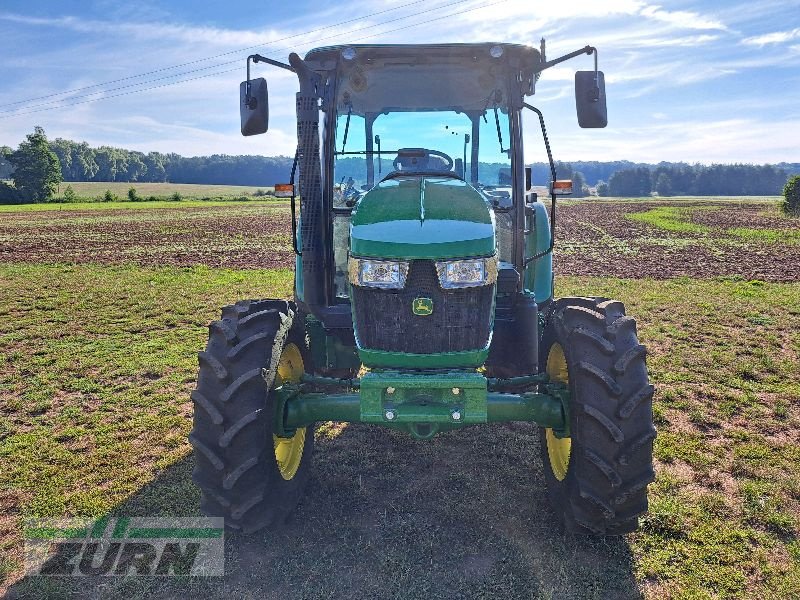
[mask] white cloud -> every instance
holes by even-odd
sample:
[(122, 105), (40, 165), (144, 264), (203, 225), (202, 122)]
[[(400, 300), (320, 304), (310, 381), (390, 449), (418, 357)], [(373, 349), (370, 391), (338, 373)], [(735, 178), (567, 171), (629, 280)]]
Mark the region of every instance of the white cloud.
[(495, 8), (491, 8), (462, 15), (461, 20), (468, 22), (486, 22), (488, 12), (493, 21), (499, 18), (504, 21), (518, 21), (522, 19), (530, 20), (534, 19), (543, 23), (581, 19), (597, 19), (615, 16), (634, 15), (646, 4), (638, 0), (612, 0), (601, 2), (594, 0), (566, 0), (558, 3), (548, 2), (538, 2), (534, 4), (527, 0), (510, 0)]
[(742, 40), (742, 44), (762, 46), (770, 44), (778, 44), (783, 43), (797, 39), (800, 39), (800, 28), (796, 28), (789, 31), (775, 32), (746, 38)]
[(683, 29), (716, 30), (727, 30), (727, 27), (719, 21), (709, 17), (704, 16), (692, 11), (668, 11), (657, 5), (651, 5), (643, 8), (640, 13), (643, 16)]
[[(714, 162), (725, 163), (741, 162), (772, 163), (787, 161), (796, 161), (798, 157), (795, 141), (800, 135), (800, 120), (764, 121), (753, 119), (723, 119), (715, 121), (699, 121), (693, 120), (665, 122), (661, 120), (648, 123), (638, 123), (634, 126), (615, 126), (611, 123), (607, 130), (577, 130), (560, 132), (558, 141), (560, 160), (612, 160), (630, 159), (644, 162), (675, 161), (710, 163)], [(542, 143), (534, 138), (530, 141), (535, 146)], [(747, 153), (743, 155), (742, 148), (747, 148)]]
[(210, 27), (196, 27), (185, 25), (154, 22), (122, 22), (91, 20), (70, 16), (51, 18), (33, 17), (11, 13), (0, 13), (0, 19), (19, 24), (41, 27), (57, 27), (81, 33), (122, 35), (129, 36), (137, 40), (169, 40), (206, 46), (238, 46), (265, 45), (285, 36), (280, 31), (266, 30), (261, 32)]
[(709, 44), (720, 39), (720, 36), (716, 35), (703, 34), (701, 35), (678, 37), (661, 37), (645, 38), (638, 40), (634, 40), (632, 43), (633, 46), (649, 47), (692, 47)]

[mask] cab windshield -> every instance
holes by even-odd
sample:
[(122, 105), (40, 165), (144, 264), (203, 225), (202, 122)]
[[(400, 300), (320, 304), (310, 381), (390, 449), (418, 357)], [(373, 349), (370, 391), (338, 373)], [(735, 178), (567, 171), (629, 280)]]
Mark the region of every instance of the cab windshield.
[(488, 190), (511, 185), (511, 168), (509, 124), (508, 113), (501, 108), (490, 107), (483, 111), (468, 114), (453, 111), (401, 112), (389, 112), (372, 118), (340, 111), (336, 120), (336, 146), (334, 162), (334, 205), (351, 202), (378, 183), (389, 174), (397, 171), (420, 170), (432, 173), (445, 172), (462, 178), (477, 188)]
[[(495, 208), (510, 208), (512, 203), (511, 184), (511, 157), (508, 113), (501, 108), (492, 108), (470, 114), (452, 111), (390, 112), (373, 117), (357, 115), (349, 111), (339, 113), (336, 118), (334, 165), (333, 220), (334, 251), (336, 268), (334, 285), (337, 298), (346, 299), (348, 295), (346, 274), (349, 233), (350, 210), (364, 194), (391, 173), (410, 171), (433, 175), (456, 176), (462, 178), (482, 192)], [(497, 214), (499, 251), (502, 259), (511, 255), (511, 213)]]

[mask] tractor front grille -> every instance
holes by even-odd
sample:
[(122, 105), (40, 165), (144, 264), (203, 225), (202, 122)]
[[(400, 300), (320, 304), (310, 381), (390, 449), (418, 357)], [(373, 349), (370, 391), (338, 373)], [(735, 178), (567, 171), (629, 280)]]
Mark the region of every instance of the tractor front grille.
[[(494, 285), (448, 290), (443, 290), (440, 286), (434, 262), (429, 260), (415, 260), (410, 263), (405, 288), (397, 290), (387, 290), (355, 286), (351, 287), (355, 318), (355, 330), (362, 348), (376, 350), (421, 354), (429, 354), (473, 350), (485, 348), (489, 341)], [(411, 311), (414, 300), (421, 297), (431, 299), (433, 303), (433, 313), (427, 316), (416, 315)]]

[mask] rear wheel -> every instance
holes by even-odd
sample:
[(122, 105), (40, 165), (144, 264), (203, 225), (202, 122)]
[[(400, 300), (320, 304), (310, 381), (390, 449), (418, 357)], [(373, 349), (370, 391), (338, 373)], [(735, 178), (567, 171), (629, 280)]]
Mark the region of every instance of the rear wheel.
[(199, 354), (198, 385), (192, 396), (194, 407), (194, 426), (189, 438), (195, 450), (196, 466), (192, 477), (202, 491), (201, 508), (205, 514), (225, 517), (226, 527), (250, 533), (266, 526), (282, 523), (297, 504), (308, 479), (313, 448), (313, 428), (298, 428), (291, 437), (278, 437), (274, 430), (274, 408), (271, 390), (287, 381), (299, 381), (304, 372), (304, 340), (292, 330), (293, 305), (283, 300), (241, 301), (222, 310), (222, 319), (211, 323), (207, 349)]
[(653, 387), (649, 384), (645, 362), (645, 348), (638, 343), (635, 321), (626, 315), (622, 302), (585, 298), (570, 298), (559, 301), (551, 314), (543, 337), (540, 355), (541, 368), (550, 375), (551, 380), (566, 384), (570, 391), (570, 437), (559, 438), (552, 429), (544, 429), (541, 441), (541, 454), (551, 503), (568, 532), (616, 535), (635, 530), (638, 525), (638, 516), (647, 510), (647, 484), (653, 480), (652, 445), (656, 434), (652, 421), (652, 403)]

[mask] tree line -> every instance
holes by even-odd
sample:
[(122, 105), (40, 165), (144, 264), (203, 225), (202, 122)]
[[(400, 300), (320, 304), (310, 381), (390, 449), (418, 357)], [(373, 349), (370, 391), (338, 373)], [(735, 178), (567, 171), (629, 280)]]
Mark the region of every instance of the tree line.
[[(13, 178), (16, 186), (0, 182), (0, 201), (40, 201), (48, 199), (53, 193), (47, 191), (62, 181), (119, 182), (162, 182), (227, 185), (268, 186), (288, 180), (292, 164), (292, 157), (239, 156), (225, 155), (186, 157), (174, 153), (142, 152), (107, 146), (93, 147), (86, 143), (59, 138), (50, 141), (38, 126), (15, 151), (8, 147), (0, 147), (0, 180)], [(778, 165), (660, 163), (656, 165), (626, 161), (575, 161), (557, 163), (557, 178), (573, 180), (574, 198), (588, 195), (592, 186), (603, 196), (647, 196), (654, 192), (662, 196), (683, 195), (780, 195), (790, 174), (800, 173), (800, 163), (782, 163)], [(536, 185), (548, 185), (550, 167), (544, 163), (532, 163)], [(39, 184), (30, 182), (36, 168), (54, 171), (41, 176)], [(479, 170), (498, 174), (500, 166), (480, 163)], [(360, 168), (360, 157), (341, 167)], [(391, 168), (388, 159), (384, 165), (386, 172)], [(28, 181), (20, 186), (17, 179)]]
[(49, 143), (60, 162), (64, 181), (137, 182), (160, 182), (251, 186), (272, 185), (287, 178), (292, 165), (292, 158), (280, 156), (276, 157), (218, 155), (194, 157), (186, 157), (173, 153), (150, 152), (146, 153), (108, 146), (90, 147), (87, 143), (57, 138)]
[[(663, 163), (652, 167), (638, 167), (616, 171), (610, 177), (607, 183), (602, 181), (595, 186), (599, 196), (626, 197), (650, 196), (653, 191), (660, 196), (717, 196), (780, 195), (789, 176), (788, 169), (772, 165), (729, 164), (696, 165)], [(791, 169), (793, 165), (786, 165)]]

